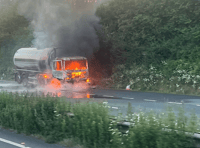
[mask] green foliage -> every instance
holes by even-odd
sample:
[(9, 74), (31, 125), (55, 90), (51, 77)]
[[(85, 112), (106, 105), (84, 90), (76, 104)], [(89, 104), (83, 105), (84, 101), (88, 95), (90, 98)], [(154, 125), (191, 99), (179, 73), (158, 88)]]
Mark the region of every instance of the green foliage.
[[(1, 52), (0, 65), (1, 65), (0, 72), (1, 77), (5, 79), (12, 79), (11, 75), (13, 75), (12, 71), (8, 70), (13, 67), (13, 57), (15, 52), (20, 48), (25, 47), (29, 47), (31, 46), (31, 42), (33, 39), (33, 31), (29, 26), (29, 21), (22, 16), (18, 14), (17, 5), (16, 3), (15, 5), (11, 5), (7, 6), (7, 5), (2, 9), (0, 11), (0, 54)], [(4, 76), (1, 75), (4, 73)]]
[(110, 135), (108, 131), (109, 125), (108, 127), (109, 123), (108, 109), (105, 108), (104, 105), (98, 104), (90, 104), (86, 103), (80, 104), (79, 103), (75, 105), (73, 109), (73, 112), (75, 116), (72, 122), (72, 125), (74, 126), (71, 127), (72, 131), (74, 137), (78, 137), (84, 143), (90, 144), (87, 146), (94, 145), (98, 145), (103, 147), (102, 143), (103, 144), (104, 144), (108, 142)]
[(123, 65), (116, 66), (114, 70), (115, 73), (112, 76), (110, 82), (114, 88), (121, 89), (125, 89), (128, 84), (132, 90), (141, 91), (154, 91), (168, 93), (184, 94), (199, 95), (200, 93), (199, 88), (200, 90), (200, 76), (198, 73), (198, 69), (194, 69), (198, 66), (194, 64), (196, 63), (191, 64), (187, 63), (184, 63), (183, 60), (179, 60), (175, 61), (171, 61), (167, 63), (168, 62), (163, 61), (161, 65), (157, 68), (151, 65), (148, 69), (144, 66), (139, 66), (135, 64), (132, 65), (130, 69), (128, 69)]
[[(200, 19), (200, 1), (176, 0), (111, 0), (98, 7), (96, 14), (100, 18), (100, 22), (103, 26), (104, 40), (106, 42), (111, 46), (109, 49), (111, 58), (114, 64), (112, 80), (112, 85), (116, 88), (124, 88), (128, 85), (131, 85), (131, 88), (135, 90), (150, 91), (156, 91), (177, 93), (190, 94), (199, 94), (198, 88), (200, 83), (199, 79), (200, 65), (199, 67), (200, 46), (199, 42), (200, 36), (200, 27), (199, 23)], [(154, 70), (150, 69), (154, 66)]]
[(199, 45), (198, 38), (199, 40), (199, 28), (200, 8), (199, 10), (200, 3), (199, 1), (177, 0), (112, 0), (105, 3), (98, 7), (96, 14), (101, 19), (100, 22), (103, 26), (103, 30), (105, 35), (106, 40), (112, 42), (112, 47), (110, 50), (115, 60), (116, 64), (125, 64), (129, 67), (132, 63), (141, 64), (148, 66), (151, 64), (159, 66), (161, 61), (182, 59), (183, 58), (188, 61), (196, 62), (198, 61)]
[[(107, 144), (109, 140), (111, 135), (109, 131), (109, 124), (110, 122), (109, 117), (108, 110), (103, 104), (93, 103), (76, 103), (72, 105), (70, 102), (66, 102), (64, 98), (63, 99), (57, 98), (53, 98), (49, 96), (45, 97), (38, 97), (31, 95), (26, 94), (21, 97), (17, 94), (9, 94), (5, 92), (0, 92), (0, 105), (1, 109), (0, 114), (0, 125), (5, 127), (14, 129), (18, 131), (19, 133), (22, 132), (26, 133), (27, 135), (32, 134), (38, 134), (44, 136), (47, 143), (54, 143), (68, 137), (68, 138), (73, 137), (80, 139), (80, 143), (81, 142), (89, 147), (93, 147), (95, 145), (99, 147), (103, 147)], [(69, 117), (67, 113), (73, 111), (75, 117), (73, 118)]]
[[(65, 98), (49, 97), (51, 96), (43, 97), (39, 97), (27, 94), (22, 95), (2, 92), (0, 94), (0, 125), (4, 127), (13, 129), (18, 131), (18, 133), (22, 132), (28, 134), (35, 134), (43, 136), (47, 142), (54, 143), (62, 140), (68, 138), (76, 139), (87, 147), (106, 148), (104, 147), (115, 148), (137, 148), (144, 147), (155, 148), (168, 147), (185, 148), (191, 146), (190, 138), (186, 137), (185, 130), (193, 133), (197, 131), (199, 124), (197, 116), (193, 113), (191, 115), (188, 119), (186, 118), (184, 108), (180, 108), (177, 116), (173, 111), (172, 107), (168, 107), (166, 113), (155, 114), (154, 112), (141, 112), (138, 114), (132, 112), (132, 108), (130, 102), (128, 105), (127, 119), (131, 122), (128, 132), (122, 133), (117, 127), (118, 120), (110, 120), (109, 107), (104, 104), (91, 102), (81, 103), (73, 103), (67, 102)], [(75, 113), (73, 118), (69, 116), (69, 112)], [(121, 114), (114, 118), (122, 120)]]

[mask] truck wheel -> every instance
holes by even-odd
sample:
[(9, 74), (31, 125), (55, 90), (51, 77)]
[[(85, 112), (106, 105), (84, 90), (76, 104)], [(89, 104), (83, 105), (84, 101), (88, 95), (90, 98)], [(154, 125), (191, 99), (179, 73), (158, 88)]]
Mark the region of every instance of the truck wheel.
[(33, 84), (32, 85), (31, 83), (30, 88), (35, 88), (37, 86)]
[(26, 78), (24, 78), (22, 82), (22, 83), (24, 87), (28, 87), (28, 79)]
[(22, 79), (20, 73), (16, 73), (15, 76), (15, 81), (19, 83), (20, 85), (22, 81)]

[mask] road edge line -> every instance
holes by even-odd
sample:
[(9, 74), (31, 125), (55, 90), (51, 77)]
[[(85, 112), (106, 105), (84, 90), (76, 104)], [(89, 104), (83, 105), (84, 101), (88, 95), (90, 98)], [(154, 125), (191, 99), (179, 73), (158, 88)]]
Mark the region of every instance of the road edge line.
[(16, 146), (20, 148), (27, 148), (25, 146), (11, 141), (1, 138), (0, 137), (0, 141), (8, 144)]

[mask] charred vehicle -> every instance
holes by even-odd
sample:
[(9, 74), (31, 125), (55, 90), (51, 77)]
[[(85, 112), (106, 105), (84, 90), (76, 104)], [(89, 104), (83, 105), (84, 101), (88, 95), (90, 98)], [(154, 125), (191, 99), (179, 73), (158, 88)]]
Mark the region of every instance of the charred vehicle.
[(72, 57), (56, 58), (53, 62), (52, 69), (53, 73), (52, 71), (53, 76), (57, 78), (63, 82), (73, 82), (86, 81), (87, 83), (89, 74), (88, 71), (88, 63), (86, 58), (84, 57), (80, 57), (76, 56), (78, 57)]
[(56, 57), (56, 52), (57, 48), (48, 48), (41, 50), (36, 49), (38, 48), (22, 48), (18, 50), (17, 50), (14, 56), (13, 60), (15, 68), (14, 67), (15, 73), (15, 82), (16, 80), (19, 84), (21, 83), (26, 87), (40, 85), (45, 85), (51, 83), (52, 80), (55, 79), (59, 80), (61, 83), (72, 82), (77, 82), (84, 81), (88, 83), (89, 83), (88, 63), (87, 58), (78, 56), (74, 57), (64, 57), (60, 58)]

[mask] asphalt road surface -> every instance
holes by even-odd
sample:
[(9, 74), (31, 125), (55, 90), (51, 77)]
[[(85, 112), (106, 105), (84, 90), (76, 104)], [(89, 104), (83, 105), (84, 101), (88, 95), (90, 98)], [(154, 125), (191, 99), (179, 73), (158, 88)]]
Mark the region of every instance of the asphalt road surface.
[(15, 83), (17, 82), (5, 81), (0, 81), (0, 90), (2, 90), (10, 92), (21, 92), (19, 93), (28, 92), (32, 93), (36, 92), (39, 94), (45, 94), (45, 95), (49, 92), (54, 95), (63, 96), (67, 98), (71, 98), (71, 100), (78, 99), (82, 100), (82, 98), (88, 98), (90, 101), (92, 97), (93, 99), (97, 101), (102, 101), (107, 102), (111, 109), (113, 115), (118, 115), (116, 114), (121, 113), (126, 116), (128, 102), (130, 102), (135, 112), (152, 110), (160, 112), (160, 111), (164, 110), (167, 105), (173, 106), (176, 109), (180, 106), (184, 105), (185, 108), (188, 113), (192, 110), (193, 110), (197, 113), (195, 114), (200, 114), (200, 97), (198, 96), (179, 95), (169, 94), (156, 93), (138, 92), (123, 90), (100, 89), (93, 89), (90, 87), (84, 86), (84, 84), (68, 85), (66, 87), (56, 91), (53, 89), (48, 87), (46, 88), (26, 89), (20, 84)]
[(8, 130), (2, 129), (0, 129), (0, 148), (65, 148), (61, 146), (56, 144), (48, 144), (43, 141), (29, 136), (25, 136), (24, 134), (18, 134), (14, 132)]
[[(83, 98), (87, 98), (89, 100), (107, 102), (110, 107), (111, 113), (112, 115), (116, 115), (121, 112), (125, 116), (127, 112), (127, 108), (129, 101), (131, 104), (134, 112), (154, 110), (154, 111), (159, 112), (164, 111), (167, 105), (173, 106), (176, 112), (179, 106), (184, 106), (188, 116), (192, 110), (199, 116), (200, 112), (200, 97), (198, 96), (176, 95), (172, 94), (150, 93), (142, 92), (138, 92), (123, 90), (100, 89), (93, 89), (89, 87), (85, 87), (84, 85), (69, 85), (62, 89), (55, 92), (51, 88), (47, 88), (27, 89), (20, 85), (15, 82), (7, 81), (0, 81), (0, 91), (17, 92), (23, 93), (28, 91), (29, 92), (34, 93), (36, 92), (40, 94), (47, 94), (47, 92), (50, 92), (55, 95), (55, 94), (59, 96), (63, 96), (72, 100), (77, 100), (75, 99), (84, 100)], [(15, 142), (19, 143), (26, 140), (21, 139), (17, 141), (15, 136), (8, 137), (3, 134), (2, 130), (0, 130), (0, 138), (4, 138), (12, 141), (14, 139)], [(4, 145), (9, 148), (7, 143), (0, 140), (0, 148)], [(34, 146), (34, 141), (29, 140), (32, 145), (28, 146), (33, 148), (35, 147), (39, 148), (39, 146)], [(42, 148), (46, 148), (42, 144)], [(12, 145), (9, 146), (12, 148)]]
[(114, 112), (113, 111), (114, 115), (121, 112), (125, 115), (127, 111), (127, 106), (129, 101), (130, 102), (135, 112), (153, 110), (157, 112), (164, 111), (168, 105), (172, 106), (175, 110), (176, 112), (179, 106), (184, 106), (186, 111), (189, 113), (193, 110), (197, 113), (195, 114), (200, 114), (200, 97), (196, 96), (178, 95), (171, 94), (151, 93), (141, 92), (137, 92), (122, 90), (100, 90), (96, 89), (98, 90), (93, 90), (94, 97), (100, 98), (106, 98), (107, 101), (113, 110), (119, 110)]

